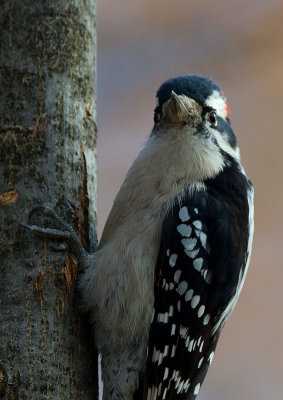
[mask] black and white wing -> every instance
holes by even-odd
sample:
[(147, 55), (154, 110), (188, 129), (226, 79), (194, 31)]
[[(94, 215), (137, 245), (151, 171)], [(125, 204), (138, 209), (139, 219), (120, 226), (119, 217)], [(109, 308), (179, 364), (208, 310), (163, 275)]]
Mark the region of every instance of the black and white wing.
[[(232, 310), (238, 297), (247, 266), (249, 233), (249, 205), (247, 197), (227, 192), (220, 200), (217, 195), (218, 188), (208, 182), (206, 190), (199, 191), (191, 195), (189, 190), (181, 199), (176, 199), (173, 208), (164, 220), (159, 254), (156, 266), (155, 299), (155, 312), (150, 331), (144, 394), (145, 400), (166, 399), (182, 399), (193, 400), (197, 395), (212, 360), (219, 335), (225, 322)], [(248, 194), (248, 182), (246, 178), (242, 185)]]

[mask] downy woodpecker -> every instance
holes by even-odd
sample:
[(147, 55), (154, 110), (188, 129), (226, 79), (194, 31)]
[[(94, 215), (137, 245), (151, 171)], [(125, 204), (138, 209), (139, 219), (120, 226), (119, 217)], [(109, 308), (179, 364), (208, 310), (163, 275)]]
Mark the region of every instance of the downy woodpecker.
[(157, 91), (157, 103), (154, 114), (154, 127), (145, 145), (132, 165), (116, 197), (96, 252), (88, 255), (81, 246), (73, 230), (67, 226), (50, 209), (45, 208), (46, 212), (54, 215), (60, 230), (45, 229), (34, 226), (27, 226), (39, 234), (64, 238), (72, 245), (71, 249), (76, 253), (83, 269), (79, 283), (85, 309), (89, 311), (94, 328), (95, 342), (102, 354), (102, 375), (105, 400), (156, 399), (195, 399), (213, 358), (216, 345), (223, 326), (235, 306), (245, 280), (250, 258), (253, 233), (253, 188), (240, 162), (240, 155), (235, 136), (230, 125), (229, 110), (223, 92), (213, 80), (202, 76), (189, 75), (167, 80)]

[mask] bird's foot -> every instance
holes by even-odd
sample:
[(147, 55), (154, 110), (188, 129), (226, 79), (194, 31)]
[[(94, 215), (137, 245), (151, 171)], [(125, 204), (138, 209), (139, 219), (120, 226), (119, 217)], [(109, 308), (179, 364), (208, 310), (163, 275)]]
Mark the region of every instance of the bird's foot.
[[(29, 213), (28, 218), (28, 224), (22, 223), (20, 225), (31, 231), (35, 234), (42, 237), (50, 239), (56, 243), (51, 245), (52, 249), (56, 251), (62, 251), (66, 250), (68, 246), (71, 251), (77, 258), (82, 267), (85, 263), (85, 260), (88, 256), (88, 254), (82, 245), (80, 240), (72, 225), (74, 217), (73, 209), (69, 203), (64, 200), (59, 200), (54, 210), (47, 206), (43, 206), (39, 205), (34, 207)], [(43, 217), (43, 226), (31, 224), (31, 220), (37, 216), (35, 215)]]

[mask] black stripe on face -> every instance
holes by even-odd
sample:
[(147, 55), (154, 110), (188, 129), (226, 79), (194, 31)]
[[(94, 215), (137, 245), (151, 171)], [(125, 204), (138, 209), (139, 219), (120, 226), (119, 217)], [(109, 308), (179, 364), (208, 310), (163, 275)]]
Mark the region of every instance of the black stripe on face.
[(236, 137), (230, 125), (227, 121), (222, 118), (218, 116), (218, 120), (217, 129), (222, 135), (232, 148), (235, 149), (237, 145), (237, 142)]
[[(230, 122), (224, 119), (218, 115), (216, 113), (217, 117), (217, 126), (213, 129), (215, 129), (220, 133), (233, 149), (235, 149), (237, 145), (237, 142), (236, 137), (230, 125)], [(204, 106), (203, 109), (203, 119), (205, 119), (206, 115), (213, 111), (217, 111), (213, 108), (208, 106)], [(200, 125), (199, 130), (201, 130), (201, 126)]]

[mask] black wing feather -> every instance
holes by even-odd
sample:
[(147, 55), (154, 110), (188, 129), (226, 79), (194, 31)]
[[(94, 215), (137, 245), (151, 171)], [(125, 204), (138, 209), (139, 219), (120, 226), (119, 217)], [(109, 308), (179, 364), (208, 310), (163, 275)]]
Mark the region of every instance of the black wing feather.
[[(234, 181), (219, 199), (217, 182), (207, 181), (207, 189), (193, 193), (189, 187), (182, 199), (177, 198), (172, 209), (164, 220), (162, 231), (160, 249), (156, 265), (155, 298), (155, 312), (150, 331), (144, 398), (148, 400), (159, 399), (195, 399), (211, 362), (217, 342), (225, 321), (212, 331), (235, 294), (241, 270), (245, 267), (248, 239), (248, 209), (247, 196), (242, 194)], [(246, 177), (242, 175), (244, 193), (247, 194), (248, 183)]]

